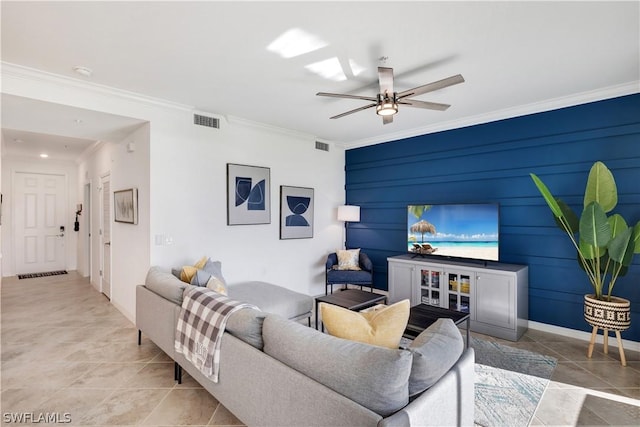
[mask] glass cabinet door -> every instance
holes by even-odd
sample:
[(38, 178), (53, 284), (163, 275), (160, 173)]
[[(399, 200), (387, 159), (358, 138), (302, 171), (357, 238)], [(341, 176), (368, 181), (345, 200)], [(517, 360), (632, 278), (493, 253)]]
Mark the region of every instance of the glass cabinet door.
[(420, 289), (421, 303), (437, 306), (441, 306), (441, 298), (440, 279), (442, 275), (440, 271), (424, 268), (420, 268)]
[(472, 285), (472, 274), (463, 273), (457, 273), (447, 272), (448, 284), (448, 308), (454, 310), (470, 313), (470, 301)]

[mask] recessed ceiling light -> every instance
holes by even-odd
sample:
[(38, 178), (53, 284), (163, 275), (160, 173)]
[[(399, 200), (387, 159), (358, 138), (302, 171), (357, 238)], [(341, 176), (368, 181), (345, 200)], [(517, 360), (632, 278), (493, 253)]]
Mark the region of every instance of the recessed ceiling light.
[(85, 77), (91, 77), (91, 76), (93, 72), (91, 69), (83, 66), (75, 66), (71, 69), (77, 73)]
[(76, 124), (80, 124), (84, 121), (80, 119), (76, 119), (74, 120)]
[(23, 143), (24, 141), (18, 138), (14, 138), (13, 141), (16, 143)]
[(42, 158), (48, 158), (48, 154), (44, 153), (41, 153), (40, 156)]

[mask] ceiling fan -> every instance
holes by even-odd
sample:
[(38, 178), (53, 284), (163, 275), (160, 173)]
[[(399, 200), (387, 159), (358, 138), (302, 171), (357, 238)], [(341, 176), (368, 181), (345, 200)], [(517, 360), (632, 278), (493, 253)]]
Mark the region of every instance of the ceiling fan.
[(365, 100), (372, 103), (331, 117), (329, 119), (337, 119), (369, 108), (376, 107), (376, 113), (383, 117), (383, 124), (393, 123), (393, 117), (398, 111), (398, 105), (406, 105), (411, 107), (443, 111), (451, 106), (447, 104), (421, 101), (409, 98), (464, 82), (464, 78), (459, 74), (437, 81), (411, 89), (400, 92), (394, 92), (394, 84), (393, 69), (388, 67), (378, 67), (378, 74), (380, 91), (375, 97), (371, 97), (355, 95), (318, 92), (317, 96)]

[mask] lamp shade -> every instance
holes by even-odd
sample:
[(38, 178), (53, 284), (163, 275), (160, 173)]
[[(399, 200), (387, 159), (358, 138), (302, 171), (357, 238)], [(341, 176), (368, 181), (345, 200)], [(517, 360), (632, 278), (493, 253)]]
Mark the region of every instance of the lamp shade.
[(344, 205), (338, 207), (338, 220), (346, 222), (360, 222), (360, 207), (351, 205)]

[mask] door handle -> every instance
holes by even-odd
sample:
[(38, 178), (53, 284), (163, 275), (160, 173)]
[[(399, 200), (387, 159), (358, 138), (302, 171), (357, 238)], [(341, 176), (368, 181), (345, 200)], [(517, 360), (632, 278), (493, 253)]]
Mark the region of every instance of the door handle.
[(106, 245), (110, 246), (110, 242), (105, 242), (104, 245)]
[(56, 235), (59, 237), (64, 237), (64, 233), (60, 233), (62, 234)]

